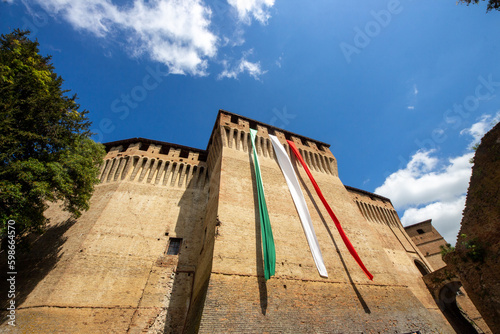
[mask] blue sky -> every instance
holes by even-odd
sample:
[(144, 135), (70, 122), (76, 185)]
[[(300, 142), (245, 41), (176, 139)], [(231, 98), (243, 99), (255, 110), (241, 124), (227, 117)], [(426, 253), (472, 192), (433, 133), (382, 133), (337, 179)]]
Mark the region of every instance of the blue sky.
[(206, 147), (218, 109), (224, 109), (332, 144), (331, 150), (338, 160), (340, 177), (344, 184), (378, 193), (391, 199), (405, 225), (431, 218), (438, 231), (454, 244), (458, 230), (470, 173), (471, 146), (499, 119), (500, 103), (499, 41), (500, 12), (486, 13), (486, 3), (468, 6), (457, 4), (455, 0), (437, 2), (428, 0), (350, 1), (213, 0), (145, 0), (127, 1), (95, 0), (5, 0), (0, 3), (0, 33), (7, 33), (16, 28), (29, 28), (38, 40), (42, 55), (50, 54), (57, 73), (65, 79), (65, 87), (78, 95), (81, 108), (89, 110), (96, 140), (104, 142), (134, 137), (144, 137), (200, 148)]

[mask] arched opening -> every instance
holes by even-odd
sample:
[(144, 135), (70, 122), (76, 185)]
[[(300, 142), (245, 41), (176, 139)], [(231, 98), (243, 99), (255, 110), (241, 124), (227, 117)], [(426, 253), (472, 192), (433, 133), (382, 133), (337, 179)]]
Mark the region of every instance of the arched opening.
[(448, 321), (455, 331), (459, 334), (478, 333), (474, 326), (466, 319), (457, 304), (456, 299), (457, 294), (461, 286), (460, 282), (455, 281), (447, 284), (442, 287), (439, 293), (439, 297), (438, 304), (441, 310)]
[(426, 267), (424, 264), (417, 260), (414, 260), (414, 262), (416, 266), (422, 275), (423, 276), (424, 276), (430, 273), (430, 272)]

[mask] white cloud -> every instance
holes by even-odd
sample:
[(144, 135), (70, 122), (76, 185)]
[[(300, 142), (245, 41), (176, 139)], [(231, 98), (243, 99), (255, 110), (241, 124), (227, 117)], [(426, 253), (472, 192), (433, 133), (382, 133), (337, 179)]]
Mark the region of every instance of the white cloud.
[(152, 60), (160, 62), (168, 66), (170, 73), (201, 75), (206, 75), (207, 59), (214, 57), (217, 52), (218, 37), (209, 30), (211, 10), (199, 0), (137, 0), (127, 5), (119, 6), (107, 0), (34, 0), (45, 10), (55, 16), (61, 16), (76, 29), (90, 32), (99, 37), (103, 38), (113, 34), (123, 33), (127, 36), (126, 41), (131, 51), (135, 55), (147, 54)]
[(465, 202), (466, 196), (464, 195), (453, 200), (445, 202), (438, 202), (432, 203), (421, 208), (411, 208), (405, 211), (401, 220), (404, 226), (415, 224), (431, 218), (433, 225), (448, 243), (455, 244), (460, 227), (460, 222), (462, 218), (462, 213), (465, 206)]
[(276, 59), (275, 63), (280, 69), (282, 66), (282, 56), (279, 56), (277, 60)]
[(409, 89), (406, 95), (408, 100), (406, 109), (407, 108), (409, 110), (414, 110), (416, 105), (417, 105), (417, 96), (419, 92), (416, 84), (414, 82), (413, 85)]
[(247, 24), (251, 24), (251, 16), (262, 24), (266, 24), (268, 20), (271, 16), (269, 13), (269, 9), (274, 5), (274, 0), (228, 0), (229, 4), (236, 9), (239, 19), (243, 22)]
[(431, 218), (434, 226), (447, 242), (454, 244), (460, 227), (460, 223), (465, 203), (465, 197), (471, 174), (471, 165), (469, 161), (473, 156), (473, 152), (469, 152), (457, 157), (447, 159), (446, 163), (440, 163), (439, 159), (435, 156), (436, 151), (418, 151), (411, 159), (407, 166), (390, 175), (385, 181), (383, 185), (377, 188), (375, 192), (391, 199), (392, 202), (397, 210), (405, 210), (401, 221), (405, 227)]
[(500, 111), (498, 111), (494, 117), (490, 115), (483, 115), (480, 117), (480, 121), (472, 125), (470, 128), (462, 130), (460, 133), (461, 135), (465, 134), (469, 134), (473, 137), (473, 141), (471, 142), (471, 146), (479, 143), (484, 134), (491, 129), (494, 125), (500, 121)]
[[(401, 221), (405, 226), (420, 222), (431, 218), (434, 226), (448, 242), (454, 243), (459, 230), (471, 173), (471, 165), (470, 160), (475, 153), (469, 150), (462, 155), (445, 159), (438, 159), (436, 150), (419, 150), (412, 157), (405, 167), (389, 175), (381, 186), (375, 189), (375, 193), (389, 197), (397, 210), (405, 210)], [(484, 115), (474, 124), (470, 128), (462, 130), (460, 134), (468, 134), (474, 138), (474, 142), (478, 142), (481, 138), (500, 118), (500, 111), (494, 117), (490, 115)]]
[(243, 57), (239, 60), (237, 64), (232, 67), (226, 59), (222, 63), (225, 69), (218, 75), (218, 79), (226, 78), (230, 78), (237, 79), (240, 74), (246, 72), (256, 80), (260, 80), (260, 76), (266, 73), (267, 71), (261, 69), (260, 62), (254, 63), (250, 62), (245, 58), (249, 55), (253, 53), (253, 49), (243, 53)]
[(466, 192), (471, 171), (471, 165), (469, 161), (473, 156), (472, 151), (461, 156), (448, 159), (448, 162), (443, 166), (438, 167), (439, 159), (431, 155), (435, 154), (435, 150), (427, 151), (420, 150), (415, 154), (405, 168), (399, 170), (388, 177), (382, 186), (378, 187), (375, 192), (391, 199), (396, 209), (404, 209), (416, 205), (422, 205), (438, 201), (445, 201), (452, 200)]

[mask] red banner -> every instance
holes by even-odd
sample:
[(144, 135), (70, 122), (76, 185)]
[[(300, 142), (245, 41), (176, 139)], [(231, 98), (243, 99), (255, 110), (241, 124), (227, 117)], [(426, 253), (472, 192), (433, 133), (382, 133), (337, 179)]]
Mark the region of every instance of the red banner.
[(349, 251), (361, 268), (363, 270), (370, 280), (373, 280), (373, 275), (369, 272), (365, 266), (348, 238), (345, 233), (339, 221), (331, 208), (324, 197), (320, 189), (310, 171), (295, 145), (292, 141), (287, 140), (290, 147), (296, 157), (300, 162), (305, 170), (317, 193), (320, 198), (333, 221), (341, 237)]

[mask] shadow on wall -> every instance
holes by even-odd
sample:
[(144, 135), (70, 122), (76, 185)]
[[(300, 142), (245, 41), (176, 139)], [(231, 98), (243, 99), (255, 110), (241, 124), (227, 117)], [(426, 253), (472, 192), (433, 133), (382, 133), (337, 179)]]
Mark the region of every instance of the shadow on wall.
[(295, 170), (295, 172), (302, 186), (306, 191), (319, 216), (320, 216), (322, 222), (330, 237), (339, 257), (353, 289), (365, 313), (370, 314), (371, 311), (355, 284), (352, 278), (345, 262), (337, 244), (329, 227), (314, 198), (309, 189), (305, 183), (301, 175), (298, 171), (297, 159), (293, 156), (291, 160)]
[(173, 238), (170, 239), (166, 246), (164, 257), (166, 258), (166, 265), (172, 266), (173, 280), (171, 294), (168, 304), (164, 330), (167, 333), (182, 333), (187, 320), (195, 276), (196, 262), (200, 253), (203, 239), (203, 221), (206, 209), (207, 201), (207, 193), (203, 190), (206, 186), (207, 179), (205, 174), (196, 179), (192, 178), (189, 182), (178, 204), (180, 209), (175, 228), (175, 238), (182, 238), (178, 254), (174, 255), (167, 254), (169, 246), (172, 242)]
[(262, 315), (266, 315), (268, 302), (267, 285), (265, 278), (264, 271), (264, 264), (263, 257), (261, 228), (259, 207), (258, 203), (259, 203), (257, 188), (254, 162), (252, 157), (253, 153), (251, 143), (248, 148), (249, 157), (251, 168), (252, 189), (254, 197), (255, 232), (256, 238), (256, 263), (257, 281), (259, 289), (259, 297)]
[[(29, 250), (25, 252), (20, 251), (16, 252), (16, 292), (15, 301), (17, 309), (23, 303), (35, 288), (53, 269), (62, 257), (61, 248), (68, 238), (63, 235), (76, 223), (76, 220), (69, 219), (60, 223), (50, 227), (32, 243)], [(6, 310), (9, 300), (5, 300), (9, 287), (7, 280), (9, 271), (7, 267), (7, 253), (3, 251), (0, 255), (1, 259), (1, 266), (0, 291), (2, 295), (2, 300), (0, 314), (0, 318), (2, 323), (8, 319)]]

